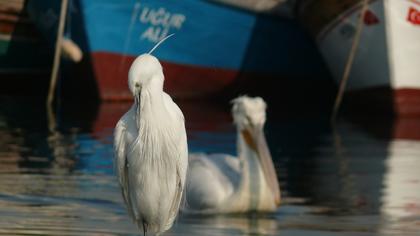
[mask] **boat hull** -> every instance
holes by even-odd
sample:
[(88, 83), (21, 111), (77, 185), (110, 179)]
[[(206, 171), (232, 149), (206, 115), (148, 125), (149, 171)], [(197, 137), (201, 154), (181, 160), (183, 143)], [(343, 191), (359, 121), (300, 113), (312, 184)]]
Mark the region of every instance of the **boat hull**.
[(46, 51), (40, 36), (36, 30), (35, 26), (30, 21), (25, 8), (25, 0), (15, 0), (13, 1), (0, 1), (0, 76), (4, 78), (8, 77), (46, 73), (50, 64), (49, 55)]
[[(181, 98), (204, 97), (224, 92), (239, 84), (250, 84), (245, 80), (257, 80), (261, 83), (267, 83), (262, 79), (288, 78), (328, 79), (326, 71), (315, 46), (295, 21), (289, 19), (257, 14), (202, 0), (168, 1), (155, 1), (147, 0), (138, 2), (134, 1), (88, 0), (74, 0), (72, 6), (70, 36), (84, 51), (86, 63), (90, 64), (98, 89), (98, 94), (102, 100), (121, 100), (132, 99), (127, 86), (128, 69), (135, 57), (148, 52), (159, 40), (168, 35), (174, 33), (174, 35), (152, 53), (162, 62), (165, 75), (165, 86), (171, 95)], [(33, 1), (31, 8), (33, 15), (40, 19), (53, 7), (48, 1), (39, 2)], [(42, 30), (48, 35), (54, 35), (54, 27)], [(39, 27), (46, 25), (38, 21)]]
[[(395, 114), (406, 115), (420, 115), (420, 64), (420, 23), (415, 23), (420, 14), (412, 13), (420, 10), (420, 1), (412, 0), (371, 0), (367, 11), (363, 17), (363, 25), (358, 48), (351, 69), (346, 89), (349, 95), (362, 95), (365, 104), (372, 106), (371, 100), (375, 104), (388, 100), (385, 106)], [(362, 1), (354, 0), (337, 1), (333, 4), (326, 0), (307, 1), (306, 5), (301, 5), (301, 20), (307, 23), (308, 28), (315, 38), (319, 48), (337, 84), (341, 82), (356, 31), (362, 5)], [(320, 21), (314, 13), (319, 10), (326, 10), (326, 17)], [(317, 22), (310, 26), (309, 21)], [(359, 100), (358, 98), (348, 98)]]

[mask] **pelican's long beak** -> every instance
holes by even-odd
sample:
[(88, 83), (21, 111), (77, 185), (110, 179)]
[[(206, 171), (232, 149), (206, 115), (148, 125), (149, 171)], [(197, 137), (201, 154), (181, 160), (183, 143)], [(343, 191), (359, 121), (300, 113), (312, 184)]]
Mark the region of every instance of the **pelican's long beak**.
[(265, 137), (264, 132), (262, 127), (254, 127), (252, 128), (243, 130), (242, 134), (248, 146), (252, 148), (256, 152), (263, 171), (268, 184), (273, 194), (275, 202), (278, 207), (280, 204), (280, 190), (278, 181), (274, 165)]

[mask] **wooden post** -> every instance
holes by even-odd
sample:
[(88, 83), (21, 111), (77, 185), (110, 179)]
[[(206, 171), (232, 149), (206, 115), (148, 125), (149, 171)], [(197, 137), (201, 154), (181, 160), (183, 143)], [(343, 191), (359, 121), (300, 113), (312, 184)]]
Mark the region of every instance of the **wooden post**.
[(54, 99), (55, 91), (57, 81), (59, 66), (60, 68), (61, 54), (61, 46), (62, 42), (65, 23), (68, 4), (68, 0), (62, 0), (61, 6), (59, 23), (57, 33), (54, 58), (52, 71), (51, 76), (49, 91), (47, 101), (47, 106), (51, 106)]

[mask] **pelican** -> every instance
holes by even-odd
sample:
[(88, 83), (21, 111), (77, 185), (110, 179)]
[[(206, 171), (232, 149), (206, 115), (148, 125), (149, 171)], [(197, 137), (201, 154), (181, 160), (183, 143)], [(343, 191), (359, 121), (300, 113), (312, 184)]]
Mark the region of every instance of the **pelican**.
[(188, 205), (185, 209), (186, 212), (208, 214), (241, 213), (260, 211), (263, 212), (272, 212), (276, 210), (280, 203), (280, 190), (275, 170), (271, 156), (265, 140), (263, 129), (266, 119), (266, 104), (262, 98), (258, 97), (253, 98), (246, 96), (241, 96), (232, 101), (233, 105), (232, 112), (237, 129), (237, 157), (226, 154), (215, 154), (211, 155), (199, 154), (191, 154), (189, 158), (189, 176), (187, 182), (187, 188), (186, 192)]
[(129, 88), (134, 97), (134, 103), (125, 115), (117, 123), (114, 133), (115, 169), (122, 190), (122, 194), (130, 216), (133, 221), (144, 234), (149, 233), (157, 236), (171, 227), (177, 215), (183, 197), (188, 161), (188, 154), (186, 133), (183, 114), (180, 109), (173, 101), (170, 96), (163, 91), (164, 76), (162, 67), (157, 58), (148, 53), (138, 56), (130, 67), (128, 82)]

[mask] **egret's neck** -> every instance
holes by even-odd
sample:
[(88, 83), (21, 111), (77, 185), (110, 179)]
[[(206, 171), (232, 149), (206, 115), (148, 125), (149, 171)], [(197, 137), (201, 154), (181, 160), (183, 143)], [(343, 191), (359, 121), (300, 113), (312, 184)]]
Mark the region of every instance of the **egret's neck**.
[(167, 107), (165, 101), (165, 94), (163, 91), (163, 86), (161, 82), (156, 80), (149, 81), (154, 83), (148, 84), (148, 86), (142, 88), (140, 103), (141, 110), (140, 111), (141, 115), (140, 116), (141, 118), (140, 123), (144, 123), (142, 124), (152, 126), (156, 129), (163, 129), (167, 126), (171, 124), (169, 121), (170, 115)]
[(150, 81), (142, 88), (141, 97), (141, 107), (147, 112), (157, 112), (161, 111), (164, 105), (163, 102), (163, 81), (164, 83), (163, 75), (157, 75), (150, 79)]
[(145, 88), (147, 89), (153, 93), (155, 95), (164, 93), (163, 92), (164, 78), (163, 73), (156, 74), (158, 75), (153, 76), (149, 82), (147, 87)]
[(155, 122), (160, 122), (160, 118), (165, 117), (166, 108), (164, 104), (163, 81), (163, 77), (156, 77), (158, 78), (153, 78), (145, 85), (142, 88), (138, 99), (135, 99), (135, 102), (132, 108), (135, 113), (135, 121), (138, 130), (143, 126), (147, 124), (151, 124)]

